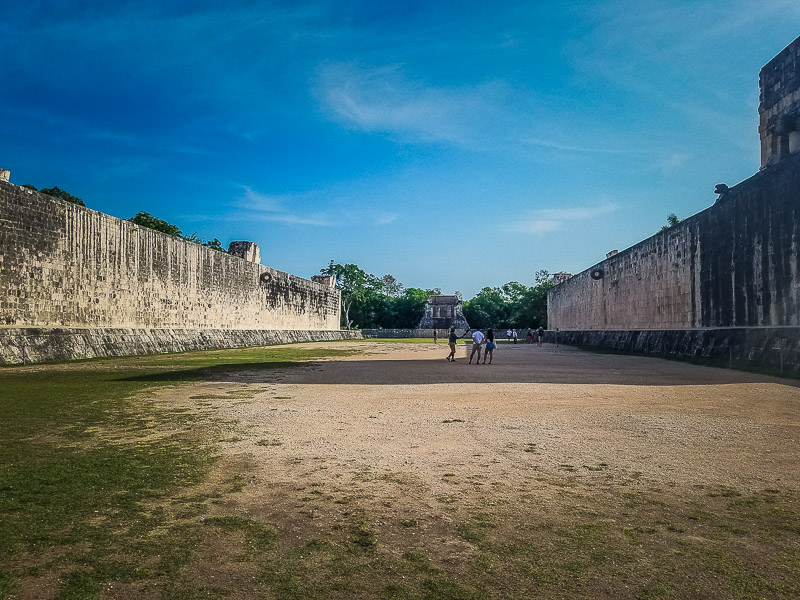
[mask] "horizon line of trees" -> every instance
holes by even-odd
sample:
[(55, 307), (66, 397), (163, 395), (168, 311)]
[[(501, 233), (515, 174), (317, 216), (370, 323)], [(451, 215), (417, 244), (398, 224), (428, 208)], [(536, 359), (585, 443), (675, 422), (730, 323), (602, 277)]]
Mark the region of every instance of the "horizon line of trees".
[[(424, 313), (425, 302), (428, 296), (442, 293), (439, 288), (427, 289), (412, 287), (407, 288), (390, 274), (379, 277), (369, 273), (352, 263), (339, 264), (331, 260), (328, 266), (320, 270), (321, 275), (334, 276), (337, 288), (341, 291), (342, 327), (349, 329), (415, 329)], [(471, 299), (463, 302), (462, 308), (464, 315), (471, 327), (485, 329), (490, 327), (503, 328), (547, 327), (547, 292), (554, 284), (548, 270), (538, 270), (534, 277), (534, 285), (529, 286), (513, 281), (498, 287), (484, 287)], [(461, 294), (456, 290), (455, 295), (461, 298)]]

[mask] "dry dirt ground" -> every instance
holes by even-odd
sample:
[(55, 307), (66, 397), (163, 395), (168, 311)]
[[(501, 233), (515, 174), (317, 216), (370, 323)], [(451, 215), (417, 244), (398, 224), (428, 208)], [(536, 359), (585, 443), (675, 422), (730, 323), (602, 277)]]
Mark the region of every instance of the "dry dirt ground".
[[(691, 529), (721, 516), (731, 505), (714, 504), (716, 498), (758, 498), (760, 493), (796, 494), (800, 483), (800, 389), (797, 382), (652, 358), (589, 353), (565, 346), (499, 345), (492, 365), (468, 364), (461, 346), (457, 363), (445, 362), (446, 344), (357, 343), (363, 353), (279, 371), (242, 371), (210, 381), (157, 391), (157, 402), (198, 411), (224, 425), (218, 441), (222, 451), (221, 474), (241, 474), (241, 490), (220, 500), (212, 512), (256, 520), (274, 530), (286, 551), (354, 529), (390, 558), (421, 557), (453, 580), (480, 577), (484, 585), (501, 585), (527, 571), (533, 582), (508, 584), (507, 597), (527, 597), (537, 588), (543, 597), (678, 598), (691, 589), (703, 590), (694, 597), (749, 597), (732, 583), (716, 588), (703, 578), (726, 575), (698, 571), (688, 583), (672, 572), (656, 573), (662, 564), (647, 554), (689, 547), (667, 538), (674, 533), (686, 536), (685, 544), (707, 543)], [(609, 522), (631, 536), (651, 534), (620, 553), (602, 557), (603, 569), (578, 569), (581, 586), (535, 574), (533, 564), (514, 572), (501, 555), (492, 553), (485, 534), (514, 536), (527, 526), (529, 544), (536, 524), (551, 523), (550, 542), (536, 552), (571, 552), (552, 533), (572, 520), (584, 527)], [(206, 560), (195, 576), (227, 583), (233, 597), (255, 597), (265, 592), (252, 565), (231, 555), (223, 540), (207, 541)], [(347, 592), (330, 592), (330, 597), (390, 597), (393, 589), (361, 582)], [(737, 557), (739, 566), (757, 563), (764, 550), (758, 544)], [(760, 576), (782, 583), (786, 571), (766, 565)], [(780, 547), (797, 561), (797, 535)], [(603, 536), (587, 540), (592, 550), (575, 546), (574, 552), (591, 554)], [(417, 590), (419, 597), (462, 597), (459, 591), (439, 596)], [(398, 588), (396, 597), (411, 597), (412, 589)]]
[[(363, 471), (402, 474), (422, 484), (431, 498), (450, 493), (468, 502), (480, 496), (480, 488), (487, 486), (512, 491), (525, 487), (538, 472), (562, 472), (571, 465), (576, 476), (591, 484), (634, 474), (641, 484), (685, 488), (700, 485), (724, 485), (744, 490), (775, 486), (797, 489), (800, 478), (800, 388), (793, 381), (651, 358), (587, 353), (568, 347), (522, 345), (499, 346), (492, 365), (467, 364), (463, 347), (456, 363), (445, 362), (445, 345), (364, 344), (364, 354), (279, 373), (242, 372), (220, 381), (179, 389), (180, 401), (191, 395), (238, 393), (252, 386), (263, 390), (250, 400), (212, 399), (217, 416), (239, 422), (237, 441), (223, 443), (226, 454), (251, 461), (254, 475), (269, 484), (313, 481), (358, 487), (352, 476)], [(458, 481), (460, 486), (441, 480), (445, 472)], [(604, 463), (602, 471), (587, 468)]]

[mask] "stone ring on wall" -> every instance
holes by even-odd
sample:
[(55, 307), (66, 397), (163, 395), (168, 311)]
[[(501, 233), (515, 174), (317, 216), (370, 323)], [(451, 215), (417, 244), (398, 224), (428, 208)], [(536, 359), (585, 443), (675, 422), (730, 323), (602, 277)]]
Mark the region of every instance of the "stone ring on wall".
[(590, 274), (591, 278), (595, 280), (599, 280), (603, 278), (604, 274), (603, 269), (599, 268), (596, 268), (592, 270)]

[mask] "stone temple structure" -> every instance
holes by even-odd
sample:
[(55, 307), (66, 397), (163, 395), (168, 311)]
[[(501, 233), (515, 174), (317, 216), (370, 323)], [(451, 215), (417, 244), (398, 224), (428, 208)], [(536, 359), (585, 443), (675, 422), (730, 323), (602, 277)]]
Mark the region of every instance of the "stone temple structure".
[(448, 329), (453, 326), (457, 329), (461, 329), (468, 330), (469, 326), (462, 312), (462, 303), (461, 299), (454, 295), (440, 295), (430, 295), (426, 301), (424, 314), (418, 326), (418, 329)]

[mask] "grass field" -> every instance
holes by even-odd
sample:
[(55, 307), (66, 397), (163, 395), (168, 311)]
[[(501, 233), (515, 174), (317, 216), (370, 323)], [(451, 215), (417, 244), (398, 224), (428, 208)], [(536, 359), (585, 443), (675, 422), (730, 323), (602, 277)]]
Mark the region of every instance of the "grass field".
[[(534, 469), (524, 484), (510, 491), (482, 476), (464, 475), (458, 466), (459, 452), (443, 460), (433, 488), (412, 470), (386, 471), (366, 464), (338, 472), (319, 462), (317, 474), (286, 482), (257, 470), (250, 461), (225, 455), (224, 449), (249, 435), (243, 423), (225, 416), (219, 406), (271, 402), (290, 418), (304, 407), (272, 386), (271, 374), (312, 367), (315, 361), (352, 355), (364, 346), (358, 342), (344, 347), (250, 349), (126, 358), (0, 369), (0, 598), (164, 598), (169, 600), (211, 598), (273, 598), (278, 599), (371, 598), (402, 599), (629, 598), (644, 600), (691, 598), (800, 598), (800, 499), (792, 486), (749, 488), (709, 485), (684, 490), (638, 485), (641, 473), (617, 471), (608, 462), (560, 463), (555, 470)], [(256, 451), (281, 457), (281, 465), (301, 461), (286, 430), (264, 430), (253, 442)], [(518, 462), (535, 459), (545, 451), (533, 441), (501, 447)], [(435, 418), (439, 428), (464, 427), (463, 417)], [(160, 401), (167, 388), (185, 399), (180, 406)], [(258, 383), (241, 383), (236, 373), (258, 372)], [(223, 391), (201, 391), (217, 380), (225, 382)]]
[[(166, 598), (193, 597), (180, 591), (181, 568), (189, 562), (198, 537), (198, 527), (191, 518), (205, 512), (204, 503), (238, 488), (234, 474), (202, 496), (186, 496), (184, 491), (203, 481), (217, 457), (213, 426), (194, 427), (195, 416), (159, 409), (149, 400), (147, 392), (159, 387), (212, 378), (222, 370), (287, 368), (306, 361), (353, 353), (347, 350), (282, 348), (234, 350), (87, 361), (0, 370), (0, 599), (13, 595), (21, 579), (41, 579), (40, 598), (98, 598), (105, 582), (159, 580)], [(170, 512), (165, 505), (179, 508)]]

